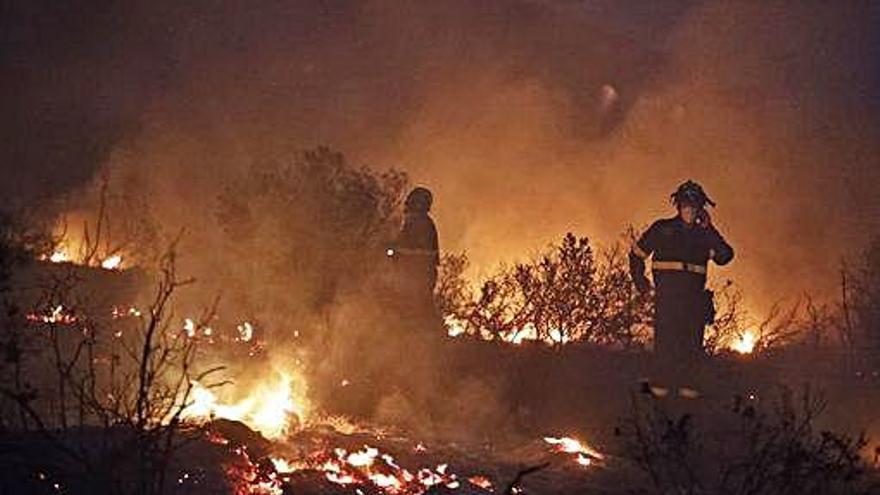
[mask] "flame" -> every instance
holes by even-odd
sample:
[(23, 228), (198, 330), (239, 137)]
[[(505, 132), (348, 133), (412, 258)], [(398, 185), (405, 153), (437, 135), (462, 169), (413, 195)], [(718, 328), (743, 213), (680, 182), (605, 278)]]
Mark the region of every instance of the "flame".
[(236, 326), (239, 334), (237, 340), (244, 342), (250, 341), (253, 337), (254, 328), (252, 324), (245, 321), (240, 325)]
[[(297, 461), (292, 461), (279, 457), (270, 457), (277, 473), (285, 474), (303, 470), (316, 470), (322, 472), (326, 481), (343, 486), (373, 487), (383, 494), (418, 495), (428, 492), (432, 487), (441, 486), (451, 489), (458, 489), (461, 484), (456, 474), (448, 472), (449, 465), (441, 464), (433, 468), (422, 468), (412, 471), (399, 465), (394, 457), (370, 445), (364, 445), (362, 449), (352, 453), (342, 448), (318, 450)], [(485, 488), (493, 485), (486, 476), (475, 476), (467, 480), (474, 485)]]
[(732, 350), (741, 354), (749, 354), (753, 352), (756, 346), (758, 339), (757, 335), (751, 330), (746, 330), (732, 343), (731, 348)]
[(59, 304), (50, 310), (44, 313), (31, 313), (26, 316), (27, 320), (32, 322), (69, 325), (78, 322), (78, 317), (74, 313), (64, 306)]
[[(67, 229), (68, 222), (61, 222), (53, 228), (53, 237), (58, 240), (54, 250), (51, 254), (42, 257), (41, 259), (56, 263), (67, 263), (111, 270), (123, 269), (124, 258), (117, 247), (110, 246), (107, 242), (89, 241), (89, 235), (85, 228), (81, 229)], [(85, 221), (86, 217), (77, 214), (68, 213), (67, 218), (74, 217), (73, 222), (78, 224), (80, 220)]]
[(108, 270), (112, 270), (120, 268), (122, 263), (122, 257), (117, 254), (105, 259), (100, 263), (101, 267)]
[(117, 270), (122, 268), (123, 262), (123, 258), (120, 254), (116, 254), (105, 257), (99, 257), (88, 262), (84, 259), (87, 257), (83, 254), (79, 255), (72, 254), (78, 251), (67, 246), (64, 240), (63, 243), (50, 255), (41, 258), (47, 260), (53, 263), (71, 263), (81, 265), (101, 268), (107, 270)]
[(221, 418), (240, 421), (269, 438), (279, 438), (285, 436), (300, 419), (306, 417), (307, 410), (304, 399), (295, 400), (293, 394), (293, 375), (281, 371), (273, 382), (264, 383), (252, 389), (252, 393), (240, 401), (230, 404), (223, 404), (212, 390), (196, 381), (191, 381), (190, 402), (184, 412), (183, 417), (189, 419), (198, 419)]
[(194, 320), (190, 318), (186, 318), (184, 321), (183, 329), (189, 337), (194, 337), (196, 333), (196, 325)]
[(448, 315), (444, 318), (444, 322), (447, 328), (447, 334), (451, 337), (456, 337), (465, 334), (466, 330), (464, 322), (459, 319), (453, 315)]
[(576, 439), (569, 437), (562, 437), (558, 438), (550, 437), (544, 437), (544, 441), (554, 446), (554, 451), (569, 454), (576, 454), (574, 461), (582, 466), (587, 467), (592, 465), (594, 460), (604, 460), (604, 455), (599, 452), (590, 446)]
[(70, 257), (66, 252), (60, 251), (56, 251), (51, 254), (48, 259), (54, 263), (61, 263), (65, 262), (70, 261)]
[(473, 476), (468, 478), (468, 482), (473, 485), (488, 491), (492, 491), (494, 487), (491, 481), (487, 477), (483, 476)]
[[(550, 329), (547, 336), (539, 338), (537, 327), (533, 323), (528, 323), (520, 328), (515, 328), (501, 334), (500, 337), (501, 341), (515, 345), (520, 345), (527, 341), (533, 341), (540, 342), (552, 346), (569, 343), (573, 339), (568, 335), (564, 334), (560, 329), (554, 328)], [(448, 337), (457, 337), (468, 333), (466, 322), (453, 315), (446, 315), (444, 321), (447, 331)], [(479, 335), (483, 340), (492, 341), (495, 337), (488, 333), (483, 333)]]

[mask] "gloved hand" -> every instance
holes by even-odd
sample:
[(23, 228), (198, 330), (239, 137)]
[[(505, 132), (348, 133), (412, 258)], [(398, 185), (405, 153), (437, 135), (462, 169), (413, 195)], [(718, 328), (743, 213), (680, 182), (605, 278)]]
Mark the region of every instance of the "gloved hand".
[(704, 228), (712, 228), (712, 220), (710, 215), (708, 211), (704, 208), (700, 208), (697, 212), (696, 217), (696, 224)]

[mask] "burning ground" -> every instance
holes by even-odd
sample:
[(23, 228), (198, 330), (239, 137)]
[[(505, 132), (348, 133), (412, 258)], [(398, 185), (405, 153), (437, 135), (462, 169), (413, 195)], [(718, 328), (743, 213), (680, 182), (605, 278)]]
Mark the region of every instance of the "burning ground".
[[(96, 249), (93, 261), (63, 252), (65, 243), (16, 263), (8, 282), (4, 400), (3, 487), (37, 493), (403, 493), (667, 493), (669, 489), (748, 490), (772, 494), (789, 485), (804, 493), (870, 490), (875, 479), (875, 444), (858, 436), (880, 400), (869, 361), (855, 361), (837, 345), (821, 345), (810, 340), (816, 324), (829, 339), (839, 322), (800, 315), (777, 318), (748, 332), (727, 334), (692, 385), (702, 393), (698, 399), (656, 393), (665, 383), (640, 382), (656, 370), (644, 341), (639, 303), (600, 284), (616, 280), (614, 263), (588, 265), (587, 243), (569, 239), (553, 249), (581, 248), (580, 263), (558, 268), (588, 270), (613, 304), (584, 320), (572, 311), (559, 327), (529, 320), (530, 306), (487, 304), (487, 297), (456, 299), (443, 291), (457, 284), (448, 260), (437, 298), (448, 317), (404, 318), (396, 300), (383, 268), (361, 280), (367, 289), (348, 292), (328, 305), (324, 318), (298, 320), (299, 326), (282, 332), (267, 326), (293, 320), (229, 313), (219, 301), (197, 310), (182, 294), (198, 285), (179, 276), (170, 252), (154, 267), (131, 264), (134, 252)], [(542, 290), (539, 277), (509, 293), (514, 303), (520, 290)], [(560, 263), (551, 250), (540, 263)], [(120, 263), (105, 264), (106, 256), (119, 256)]]
[[(695, 489), (776, 493), (785, 485), (803, 493), (869, 490), (876, 477), (871, 437), (878, 398), (876, 364), (869, 352), (877, 265), (874, 251), (844, 271), (843, 302), (831, 306), (808, 300), (757, 319), (744, 310), (736, 284), (712, 279), (721, 307), (704, 343), (710, 358), (688, 383), (664, 383), (650, 352), (651, 301), (634, 290), (625, 265), (626, 241), (603, 246), (570, 233), (534, 257), (497, 270), (476, 285), (466, 278), (467, 256), (449, 252), (443, 257), (433, 311), (412, 311), (387, 246), (399, 225), (399, 205), (409, 180), (398, 171), (375, 172), (321, 147), (255, 166), (214, 197), (212, 244), (193, 243), (186, 233), (167, 239), (135, 197), (114, 194), (119, 184), (111, 175), (83, 193), (80, 205), (48, 225), (13, 217), (5, 226), (4, 344), (4, 482), (11, 490), (136, 493), (500, 493), (667, 492)], [(698, 390), (698, 399), (679, 394), (680, 385)]]
[[(873, 478), (876, 457), (878, 253), (877, 128), (876, 6), (866, 3), (565, 1), (327, 2), (138, 1), (60, 2), (11, 1), (0, 22), (4, 148), (0, 149), (0, 294), (2, 301), (0, 417), (2, 490), (58, 493), (269, 492), (417, 493), (427, 491), (627, 492), (824, 493)], [(701, 181), (720, 205), (715, 219), (738, 250), (733, 265), (710, 272), (721, 310), (704, 343), (710, 359), (698, 375), (700, 399), (682, 399), (673, 384), (653, 383), (650, 302), (634, 293), (622, 261), (633, 229), (665, 214), (669, 190), (686, 177)], [(402, 196), (416, 182), (434, 189), (443, 258), (434, 315), (407, 315), (386, 249), (399, 228)]]

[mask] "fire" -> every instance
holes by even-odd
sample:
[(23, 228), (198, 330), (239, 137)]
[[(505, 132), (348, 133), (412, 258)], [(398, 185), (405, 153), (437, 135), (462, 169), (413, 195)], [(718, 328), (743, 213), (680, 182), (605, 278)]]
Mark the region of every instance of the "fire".
[(68, 254), (62, 251), (56, 251), (51, 254), (48, 259), (54, 263), (58, 263), (67, 262), (71, 260)]
[(456, 337), (465, 334), (466, 330), (464, 322), (463, 322), (453, 315), (448, 315), (444, 318), (444, 322), (447, 328), (447, 334), (451, 337)]
[(243, 342), (249, 342), (253, 337), (254, 328), (252, 324), (248, 322), (244, 322), (236, 327), (237, 328), (239, 335), (236, 339)]
[(753, 352), (756, 346), (758, 339), (757, 335), (751, 330), (746, 330), (731, 344), (731, 349), (741, 354), (749, 354)]
[(194, 337), (196, 333), (196, 326), (195, 321), (191, 318), (185, 318), (183, 328), (188, 337)]
[(123, 268), (123, 257), (119, 254), (115, 254), (90, 260), (85, 259), (87, 256), (83, 254), (73, 254), (79, 251), (69, 248), (66, 243), (62, 243), (51, 255), (45, 256), (41, 259), (47, 260), (53, 263), (71, 263), (81, 265), (101, 268), (107, 270), (117, 270)]
[(67, 308), (59, 304), (46, 313), (31, 313), (26, 316), (27, 320), (32, 322), (69, 325), (77, 322), (78, 320), (77, 316)]
[[(345, 486), (375, 487), (380, 493), (407, 495), (417, 495), (425, 493), (433, 487), (444, 487), (450, 489), (457, 489), (462, 485), (456, 474), (450, 473), (448, 464), (440, 464), (433, 468), (423, 468), (413, 471), (399, 465), (392, 455), (381, 452), (378, 448), (365, 444), (362, 449), (352, 453), (342, 448), (319, 450), (297, 461), (292, 461), (279, 457), (272, 457), (271, 460), (277, 472), (282, 475), (302, 470), (316, 470), (322, 472), (326, 480), (332, 483)], [(483, 476), (475, 476), (467, 480), (475, 485), (481, 487), (492, 486), (491, 481)]]
[(240, 421), (269, 438), (279, 438), (285, 436), (301, 419), (306, 417), (307, 410), (304, 399), (295, 400), (294, 395), (294, 378), (288, 373), (279, 373), (274, 381), (262, 384), (254, 388), (251, 394), (239, 401), (231, 404), (222, 403), (211, 389), (193, 380), (190, 396), (191, 403), (184, 412), (184, 418), (196, 419), (219, 418)]
[(112, 270), (120, 268), (122, 263), (122, 257), (117, 254), (105, 259), (101, 262), (101, 267), (108, 270)]
[(473, 476), (468, 478), (468, 482), (473, 485), (488, 491), (492, 491), (494, 487), (491, 481), (487, 477), (483, 476)]
[(570, 454), (575, 454), (575, 460), (580, 466), (588, 467), (592, 465), (594, 459), (599, 461), (604, 460), (604, 455), (599, 452), (590, 446), (580, 441), (570, 437), (562, 437), (558, 438), (550, 437), (544, 437), (544, 441), (552, 445), (555, 452)]
[(58, 240), (53, 252), (40, 258), (55, 263), (67, 263), (111, 270), (117, 270), (122, 269), (125, 261), (123, 255), (117, 246), (112, 246), (104, 239), (90, 241), (91, 235), (87, 228), (79, 229), (68, 229), (70, 223), (77, 224), (87, 219), (81, 215), (71, 213), (66, 215), (67, 220), (56, 225), (53, 231), (53, 237)]
[[(512, 329), (500, 335), (500, 338), (503, 342), (515, 345), (520, 345), (527, 341), (541, 342), (552, 346), (569, 343), (572, 339), (569, 335), (564, 334), (561, 330), (554, 328), (549, 331), (547, 336), (543, 338), (539, 337), (538, 330), (534, 324), (528, 323), (522, 327)], [(466, 323), (453, 315), (447, 315), (444, 319), (448, 337), (457, 337), (468, 333)], [(496, 337), (488, 333), (484, 333), (479, 336), (484, 340), (492, 340)]]

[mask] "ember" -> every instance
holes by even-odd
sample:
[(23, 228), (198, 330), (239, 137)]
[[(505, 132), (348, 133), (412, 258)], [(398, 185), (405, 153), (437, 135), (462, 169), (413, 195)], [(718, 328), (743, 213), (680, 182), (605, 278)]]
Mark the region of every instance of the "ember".
[(587, 467), (592, 465), (594, 459), (599, 461), (604, 460), (604, 455), (591, 447), (573, 438), (567, 437), (556, 438), (552, 437), (544, 437), (544, 441), (552, 445), (555, 452), (570, 454), (575, 454), (575, 461), (582, 466)]
[[(448, 473), (448, 464), (441, 464), (433, 468), (421, 468), (414, 471), (401, 467), (390, 454), (380, 452), (378, 448), (365, 444), (361, 450), (350, 452), (342, 448), (319, 450), (298, 461), (292, 461), (279, 457), (272, 457), (272, 462), (279, 474), (289, 474), (294, 472), (311, 470), (322, 472), (326, 480), (337, 485), (370, 487), (383, 493), (394, 494), (415, 495), (424, 493), (433, 486), (443, 486), (450, 489), (460, 488), (461, 484), (456, 474)], [(473, 484), (480, 487), (491, 486), (491, 482), (483, 476), (475, 476)]]
[(68, 325), (76, 323), (78, 319), (76, 315), (72, 313), (69, 309), (60, 304), (45, 313), (31, 313), (26, 316), (27, 320), (31, 322)]

